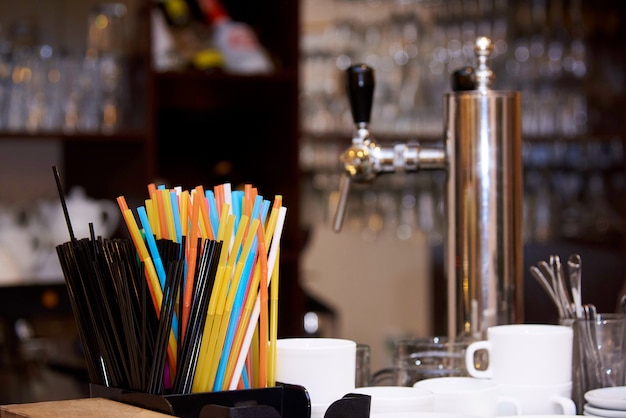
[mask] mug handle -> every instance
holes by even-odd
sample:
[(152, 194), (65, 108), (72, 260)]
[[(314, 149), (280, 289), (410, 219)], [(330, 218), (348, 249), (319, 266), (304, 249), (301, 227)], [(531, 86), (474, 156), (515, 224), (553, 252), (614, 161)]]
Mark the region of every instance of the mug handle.
[[(522, 415), (523, 413), (522, 407), (518, 400), (513, 397), (505, 395), (500, 395), (497, 399), (498, 411), (506, 411), (506, 413), (499, 413), (499, 415)], [(509, 414), (510, 409), (511, 407), (513, 411)]]
[(576, 406), (574, 401), (570, 398), (560, 395), (556, 395), (551, 398), (551, 401), (555, 402), (562, 410), (562, 415), (576, 415)]
[(476, 352), (483, 349), (489, 351), (491, 347), (490, 341), (485, 340), (470, 343), (466, 349), (465, 360), (466, 368), (468, 372), (472, 377), (481, 378), (492, 378), (493, 376), (492, 369), (490, 364), (488, 364), (485, 370), (479, 370), (475, 368), (474, 358)]

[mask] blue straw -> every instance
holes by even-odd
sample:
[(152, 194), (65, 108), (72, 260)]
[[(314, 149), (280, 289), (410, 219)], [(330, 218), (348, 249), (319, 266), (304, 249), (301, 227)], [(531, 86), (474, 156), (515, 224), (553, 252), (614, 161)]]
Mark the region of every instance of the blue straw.
[(248, 377), (247, 368), (245, 364), (244, 363), (242, 370), (242, 377), (244, 389), (250, 389), (250, 383)]
[(252, 274), (252, 266), (256, 257), (257, 248), (258, 244), (256, 235), (250, 248), (250, 252), (243, 268), (240, 280), (237, 287), (232, 309), (230, 315), (227, 332), (215, 380), (214, 391), (220, 391), (225, 377), (225, 373), (236, 330), (239, 324), (245, 294)]
[(209, 208), (209, 218), (211, 223), (211, 227), (213, 230), (213, 236), (217, 237), (218, 232), (219, 228), (219, 218), (216, 203), (214, 192), (210, 190), (205, 190), (205, 196), (208, 202)]
[(155, 239), (150, 226), (145, 208), (144, 206), (139, 206), (137, 210), (142, 226), (145, 232), (145, 237), (152, 257), (162, 290), (165, 288), (166, 274), (160, 255), (157, 248)]
[[(144, 233), (145, 238), (147, 242), (150, 253), (153, 260), (162, 291), (165, 289), (166, 275), (162, 260), (159, 253), (148, 219), (146, 211), (144, 206), (139, 206), (137, 210)], [(172, 326), (176, 340), (178, 341), (178, 325), (176, 315), (174, 312)]]
[(265, 223), (265, 221), (271, 205), (271, 202), (268, 200), (263, 200), (262, 214), (261, 221), (262, 225), (266, 224)]
[(232, 207), (232, 211), (235, 216), (235, 220), (234, 229), (236, 231), (238, 227), (241, 218), (242, 212), (242, 204), (244, 196), (244, 192), (239, 190), (231, 191)]

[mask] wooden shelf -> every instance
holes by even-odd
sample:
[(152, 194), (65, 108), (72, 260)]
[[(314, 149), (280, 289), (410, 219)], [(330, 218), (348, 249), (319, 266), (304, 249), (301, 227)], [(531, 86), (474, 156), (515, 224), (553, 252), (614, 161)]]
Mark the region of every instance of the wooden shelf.
[(65, 142), (71, 142), (75, 141), (84, 142), (118, 142), (141, 143), (147, 141), (146, 131), (143, 129), (130, 129), (117, 131), (109, 134), (101, 133), (87, 133), (79, 132), (71, 133), (60, 131), (22, 132), (24, 131), (0, 131), (0, 140), (12, 140), (16, 139), (23, 140), (55, 140)]
[(290, 105), (297, 88), (297, 79), (293, 72), (283, 71), (273, 75), (253, 76), (236, 76), (219, 73), (205, 73), (194, 71), (187, 72), (172, 72), (155, 74), (156, 106), (160, 111), (171, 110), (184, 110), (208, 112), (213, 111), (244, 110), (249, 109), (262, 111), (272, 107), (280, 109)]

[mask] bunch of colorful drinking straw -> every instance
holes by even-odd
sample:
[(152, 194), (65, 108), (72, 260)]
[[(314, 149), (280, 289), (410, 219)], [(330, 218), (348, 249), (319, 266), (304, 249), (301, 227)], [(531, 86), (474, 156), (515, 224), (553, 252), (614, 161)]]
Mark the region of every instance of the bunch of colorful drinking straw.
[[(112, 267), (112, 256), (98, 247), (84, 249), (78, 258), (72, 251), (76, 244), (75, 239), (57, 248), (76, 311), (88, 319), (78, 322), (88, 346), (86, 350), (91, 381), (105, 385), (140, 390), (152, 393), (187, 393), (273, 386), (277, 330), (279, 245), (286, 214), (280, 194), (272, 202), (265, 199), (250, 185), (235, 191), (226, 183), (205, 191), (201, 185), (191, 191), (150, 184), (145, 205), (136, 208), (139, 224), (122, 195), (117, 200), (132, 240), (124, 246), (126, 257)], [(92, 275), (103, 293), (103, 310), (92, 288)], [(121, 318), (111, 322), (111, 330), (98, 324), (98, 318), (104, 316)], [(92, 236), (91, 247), (96, 240)], [(107, 244), (109, 240), (98, 240)]]

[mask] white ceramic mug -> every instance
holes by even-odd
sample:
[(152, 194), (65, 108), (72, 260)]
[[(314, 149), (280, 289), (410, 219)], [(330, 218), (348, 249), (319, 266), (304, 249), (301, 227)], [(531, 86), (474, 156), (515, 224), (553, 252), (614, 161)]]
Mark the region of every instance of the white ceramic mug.
[(318, 403), (316, 404), (311, 404), (311, 414), (310, 418), (324, 418), (325, 414), (327, 410), (330, 405), (329, 403)]
[(433, 393), (425, 389), (401, 386), (373, 386), (357, 388), (352, 392), (371, 396), (370, 407), (370, 416), (374, 417), (380, 414), (403, 413), (410, 413), (420, 411), (425, 411), (432, 412), (433, 402)]
[(324, 338), (284, 338), (276, 341), (276, 382), (301, 385), (308, 391), (311, 404), (329, 404), (353, 391), (355, 386), (356, 350), (356, 342), (346, 339)]
[[(499, 384), (501, 394), (514, 398), (518, 401), (521, 409), (519, 414), (524, 415), (537, 415), (541, 414), (554, 415), (576, 415), (576, 403), (571, 399), (572, 386), (571, 382), (558, 384), (542, 385), (539, 381), (535, 384), (529, 385), (523, 385)], [(502, 405), (499, 409), (498, 415), (513, 415), (506, 405)]]
[[(488, 327), (487, 332), (487, 339), (469, 344), (466, 350), (465, 361), (468, 374), (474, 377), (495, 379), (499, 384), (511, 384), (530, 385), (538, 383), (545, 384), (559, 384), (571, 381), (572, 373), (573, 332), (571, 328), (566, 326), (546, 324), (511, 324)], [(486, 350), (488, 354), (488, 363), (484, 369), (477, 369), (474, 363), (476, 352), (481, 350)]]
[(499, 408), (506, 407), (506, 411), (512, 411), (511, 416), (521, 413), (520, 405), (515, 398), (501, 394), (497, 383), (489, 379), (481, 379), (470, 377), (442, 377), (438, 378), (426, 379), (416, 382), (413, 386), (431, 391), (434, 395), (433, 404), (433, 411), (445, 413), (461, 413), (479, 417), (493, 417), (497, 415)]

